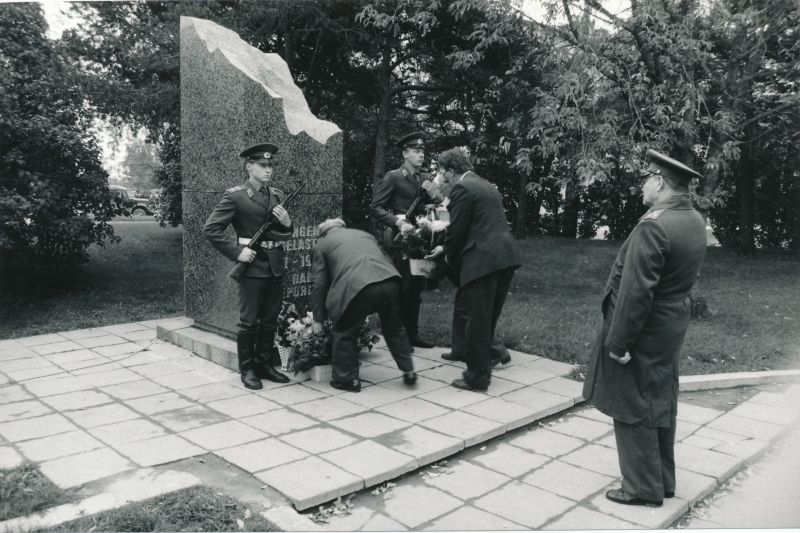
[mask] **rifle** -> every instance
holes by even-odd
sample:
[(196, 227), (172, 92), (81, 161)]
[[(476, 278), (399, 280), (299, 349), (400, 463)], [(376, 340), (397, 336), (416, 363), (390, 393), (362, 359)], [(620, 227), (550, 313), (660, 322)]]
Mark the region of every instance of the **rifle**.
[[(270, 227), (275, 221), (275, 216), (271, 210), (267, 216), (264, 223), (253, 236), (246, 247), (255, 250), (260, 244)], [(229, 276), (236, 281), (240, 282), (250, 263), (237, 261), (236, 265), (229, 271)], [(284, 201), (277, 205), (288, 206), (294, 198), (305, 186), (307, 182), (302, 182), (299, 187), (285, 198)]]
[[(407, 211), (404, 219), (411, 224), (416, 226), (416, 224), (412, 217), (419, 203), (427, 193), (423, 187), (419, 186), (417, 190), (417, 195)], [(394, 228), (390, 226), (386, 228), (389, 232), (389, 241), (395, 244), (399, 242), (402, 236), (400, 232), (391, 236), (394, 232)]]

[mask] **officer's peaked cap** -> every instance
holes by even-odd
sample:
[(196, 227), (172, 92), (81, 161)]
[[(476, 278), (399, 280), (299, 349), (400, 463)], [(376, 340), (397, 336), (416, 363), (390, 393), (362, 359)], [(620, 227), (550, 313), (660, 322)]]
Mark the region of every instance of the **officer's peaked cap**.
[(650, 164), (645, 175), (653, 174), (657, 174), (687, 186), (693, 178), (702, 178), (701, 174), (682, 163), (659, 152), (651, 149), (647, 149), (646, 157)]
[(239, 157), (245, 158), (249, 161), (252, 162), (275, 161), (275, 155), (278, 151), (277, 146), (269, 143), (264, 143), (255, 145), (244, 150), (239, 155)]
[(428, 139), (427, 135), (424, 132), (418, 131), (407, 134), (404, 136), (397, 142), (397, 146), (401, 148), (425, 148), (425, 143)]

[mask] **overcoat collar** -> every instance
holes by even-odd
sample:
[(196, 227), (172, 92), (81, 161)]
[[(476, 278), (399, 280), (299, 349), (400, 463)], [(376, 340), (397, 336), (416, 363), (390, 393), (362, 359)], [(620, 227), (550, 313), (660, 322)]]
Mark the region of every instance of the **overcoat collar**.
[(674, 209), (684, 210), (689, 209), (694, 209), (687, 194), (675, 194), (665, 199), (654, 203), (654, 204), (648, 211), (648, 213), (655, 210)]
[(401, 170), (404, 176), (415, 188), (419, 186), (417, 175), (416, 177), (417, 170), (409, 162), (404, 160), (404, 161), (401, 167)]

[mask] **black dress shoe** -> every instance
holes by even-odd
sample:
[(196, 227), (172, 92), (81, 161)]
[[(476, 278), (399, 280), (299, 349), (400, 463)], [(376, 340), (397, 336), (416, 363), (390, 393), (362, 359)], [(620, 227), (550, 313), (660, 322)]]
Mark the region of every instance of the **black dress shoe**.
[(449, 352), (441, 354), (441, 358), (448, 361), (462, 362), (466, 362), (462, 355), (455, 354), (451, 352)]
[(656, 501), (648, 500), (632, 496), (626, 493), (621, 489), (613, 489), (606, 492), (606, 498), (613, 502), (626, 505), (636, 505), (652, 507), (661, 507), (664, 502), (660, 500)]
[(496, 359), (491, 359), (491, 364), (492, 366), (496, 366), (498, 364), (503, 364), (503, 365), (507, 364), (511, 361), (511, 357), (509, 353), (505, 352), (500, 358)]
[(247, 389), (258, 390), (263, 388), (262, 384), (256, 373), (253, 369), (248, 369), (241, 372), (241, 380), (244, 385)]
[(409, 372), (405, 372), (403, 375), (403, 380), (404, 384), (410, 386), (414, 385), (417, 381), (417, 373), (413, 371)]
[(488, 383), (482, 387), (468, 383), (465, 379), (455, 379), (451, 384), (453, 387), (464, 390), (475, 391), (479, 391), (484, 392), (488, 390)]
[(355, 380), (345, 382), (333, 381), (329, 382), (331, 386), (337, 389), (357, 393), (361, 391), (361, 383), (359, 379), (353, 379)]
[(415, 347), (426, 348), (433, 348), (434, 344), (428, 342), (423, 340), (418, 337), (415, 337), (411, 339), (410, 340), (411, 345)]
[(256, 373), (259, 378), (264, 379), (278, 383), (286, 383), (291, 380), (284, 374), (274, 369), (274, 367), (267, 365), (257, 367)]
[(668, 499), (674, 497), (675, 493), (674, 491), (665, 491), (665, 493), (664, 497)]

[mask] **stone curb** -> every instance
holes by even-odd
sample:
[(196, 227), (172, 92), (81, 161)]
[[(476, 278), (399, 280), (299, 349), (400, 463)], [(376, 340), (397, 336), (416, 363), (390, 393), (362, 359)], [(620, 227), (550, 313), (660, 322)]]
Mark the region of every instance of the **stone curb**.
[(746, 372), (684, 376), (679, 377), (679, 391), (688, 392), (724, 388), (760, 385), (779, 382), (800, 381), (800, 369), (791, 369), (793, 370)]

